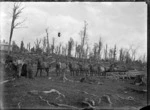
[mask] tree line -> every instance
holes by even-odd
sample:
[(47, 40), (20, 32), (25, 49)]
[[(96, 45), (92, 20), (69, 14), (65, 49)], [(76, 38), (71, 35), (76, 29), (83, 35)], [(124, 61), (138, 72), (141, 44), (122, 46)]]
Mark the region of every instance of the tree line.
[[(34, 43), (34, 45), (32, 48), (30, 43), (27, 43), (27, 46), (25, 46), (23, 41), (22, 40), (19, 47), (15, 42), (14, 40), (12, 43), (12, 48), (13, 52), (31, 53), (42, 54), (47, 54), (45, 55), (54, 54), (61, 55), (69, 57), (74, 57), (80, 59), (89, 59), (93, 61), (100, 61), (117, 62), (122, 62), (127, 64), (135, 62), (147, 63), (147, 58), (146, 54), (138, 58), (137, 57), (137, 48), (133, 48), (132, 44), (129, 48), (121, 48), (119, 49), (116, 44), (112, 47), (110, 47), (110, 49), (108, 44), (104, 44), (101, 37), (99, 37), (99, 41), (95, 43), (94, 43), (93, 47), (89, 46), (88, 39), (88, 33), (87, 29), (88, 25), (87, 21), (84, 21), (84, 25), (82, 30), (79, 33), (80, 38), (80, 42), (74, 41), (74, 40), (71, 36), (68, 42), (64, 45), (61, 43), (60, 42), (57, 46), (55, 37), (52, 37), (51, 42), (52, 40), (52, 44), (49, 43), (49, 35), (48, 28), (45, 29), (45, 37), (44, 35), (42, 39), (38, 39), (38, 37)], [(25, 20), (18, 22), (17, 21), (24, 8), (21, 3), (14, 3), (13, 7), (12, 20), (10, 33), (9, 42), (9, 46), (10, 48), (13, 33), (14, 29), (22, 28), (22, 22), (23, 24)], [(58, 37), (61, 37), (61, 33), (58, 33)]]

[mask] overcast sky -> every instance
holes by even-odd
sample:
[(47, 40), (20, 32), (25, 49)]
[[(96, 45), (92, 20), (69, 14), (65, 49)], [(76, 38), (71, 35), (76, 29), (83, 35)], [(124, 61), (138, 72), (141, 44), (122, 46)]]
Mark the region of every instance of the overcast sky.
[[(138, 55), (141, 55), (147, 52), (147, 12), (146, 3), (142, 2), (130, 3), (132, 2), (121, 2), (117, 3), (113, 2), (102, 3), (98, 2), (91, 2), (83, 3), (79, 2), (73, 3), (69, 2), (63, 3), (41, 2), (26, 2), (22, 4), (26, 7), (25, 8), (20, 16), (20, 20), (26, 18), (26, 20), (23, 26), (27, 26), (29, 28), (15, 29), (13, 36), (12, 41), (15, 40), (20, 47), (20, 41), (24, 39), (25, 46), (29, 42), (33, 45), (36, 38), (43, 38), (45, 35), (45, 28), (49, 27), (49, 34), (50, 44), (52, 41), (52, 37), (55, 37), (57, 43), (62, 42), (64, 46), (71, 36), (75, 41), (80, 41), (79, 31), (83, 29), (84, 24), (84, 20), (86, 20), (88, 24), (87, 28), (88, 36), (88, 42), (91, 47), (94, 43), (98, 43), (99, 37), (101, 37), (105, 46), (106, 42), (110, 48), (115, 44), (119, 47), (124, 47), (128, 48), (130, 44), (134, 46), (134, 47), (138, 47)], [(10, 29), (11, 17), (10, 13), (12, 8), (12, 3), (2, 3), (1, 1), (0, 19), (1, 31), (0, 33), (1, 39), (8, 41), (9, 37)], [(61, 38), (57, 37), (57, 32), (61, 32)]]

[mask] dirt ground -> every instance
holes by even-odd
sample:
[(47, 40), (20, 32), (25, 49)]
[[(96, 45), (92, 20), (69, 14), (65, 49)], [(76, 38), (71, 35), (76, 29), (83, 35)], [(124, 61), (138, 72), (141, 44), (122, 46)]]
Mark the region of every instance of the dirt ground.
[[(86, 78), (87, 80), (83, 82), (78, 81), (85, 76), (76, 76), (72, 77), (69, 73), (66, 73), (66, 80), (63, 80), (62, 74), (61, 76), (56, 76), (55, 72), (51, 72), (48, 78), (44, 73), (42, 77), (38, 76), (33, 79), (25, 78), (26, 77), (16, 78), (8, 82), (1, 84), (2, 89), (3, 103), (3, 108), (7, 109), (11, 108), (15, 109), (20, 108), (25, 108), (29, 109), (33, 108), (35, 109), (39, 108), (50, 109), (60, 109), (64, 108), (75, 109), (79, 109), (87, 107), (89, 107), (87, 104), (83, 103), (85, 100), (89, 100), (94, 102), (95, 103), (91, 103), (92, 107), (96, 109), (105, 108), (135, 109), (140, 108), (146, 105), (147, 101), (146, 99), (147, 95), (146, 92), (140, 92), (145, 89), (146, 89), (146, 86), (138, 86), (131, 84), (134, 80), (120, 80), (110, 79), (106, 77), (101, 77), (93, 76)], [(51, 92), (47, 93), (51, 90), (56, 92)], [(3, 79), (7, 81), (8, 78)], [(108, 99), (107, 101), (106, 97), (107, 95)]]

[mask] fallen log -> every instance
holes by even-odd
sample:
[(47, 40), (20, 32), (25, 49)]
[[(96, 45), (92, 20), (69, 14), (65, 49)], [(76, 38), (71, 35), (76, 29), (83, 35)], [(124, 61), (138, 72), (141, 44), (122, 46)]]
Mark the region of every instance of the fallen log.
[(8, 82), (11, 81), (15, 80), (15, 78), (14, 78), (10, 80), (7, 80), (0, 82), (0, 84), (3, 84)]

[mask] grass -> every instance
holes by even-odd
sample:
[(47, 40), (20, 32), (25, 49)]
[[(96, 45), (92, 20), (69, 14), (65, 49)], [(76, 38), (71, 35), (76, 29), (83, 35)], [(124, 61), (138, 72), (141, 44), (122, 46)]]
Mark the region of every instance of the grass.
[[(101, 77), (98, 77), (94, 76), (89, 78), (91, 79), (95, 79), (96, 81), (90, 84), (88, 82), (82, 82), (84, 83), (78, 82), (73, 82), (67, 81), (63, 82), (62, 77), (61, 79), (58, 75), (57, 77), (54, 72), (50, 74), (51, 79), (48, 79), (45, 72), (42, 77), (39, 76), (33, 79), (26, 78), (22, 77), (13, 81), (8, 82), (3, 84), (3, 107), (7, 109), (8, 108), (15, 108), (13, 109), (20, 108), (28, 108), (26, 109), (32, 108), (36, 109), (37, 108), (46, 108), (50, 109), (54, 108), (61, 109), (63, 108), (55, 105), (58, 104), (64, 104), (80, 108), (84, 107), (83, 106), (81, 102), (86, 98), (91, 99), (95, 101), (95, 107), (102, 108), (102, 107), (107, 108), (109, 104), (103, 105), (102, 105), (98, 103), (99, 99), (100, 98), (104, 95), (108, 95), (110, 98), (112, 103), (113, 103), (111, 107), (113, 108), (116, 107), (116, 108), (123, 107), (142, 107), (146, 105), (146, 94), (140, 94), (136, 92), (131, 91), (125, 88), (135, 88), (142, 89), (146, 87), (141, 87), (133, 85), (130, 84), (130, 80), (125, 81), (121, 80), (114, 80)], [(61, 93), (65, 95), (65, 98), (61, 97), (59, 99), (55, 99), (59, 96), (55, 93), (47, 94), (43, 94), (42, 91), (48, 91), (52, 89), (56, 89)], [(68, 74), (70, 73), (67, 73), (66, 77), (71, 80), (78, 81), (81, 79), (81, 76), (75, 76), (73, 77)], [(122, 97), (127, 97), (131, 96), (136, 100), (130, 100), (120, 99), (120, 98), (116, 96), (118, 95)], [(32, 90), (36, 90), (40, 92), (37, 94), (30, 94), (30, 90), (31, 92)], [(48, 105), (46, 101), (41, 100), (39, 96), (40, 96), (45, 100), (50, 101), (48, 102), (52, 104)], [(98, 85), (97, 82), (102, 82), (102, 85)], [(93, 94), (95, 95), (97, 96), (93, 96)]]

